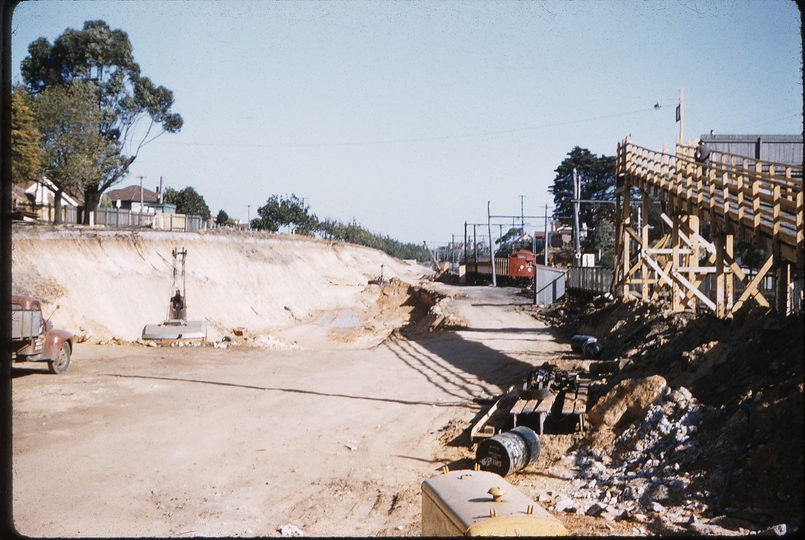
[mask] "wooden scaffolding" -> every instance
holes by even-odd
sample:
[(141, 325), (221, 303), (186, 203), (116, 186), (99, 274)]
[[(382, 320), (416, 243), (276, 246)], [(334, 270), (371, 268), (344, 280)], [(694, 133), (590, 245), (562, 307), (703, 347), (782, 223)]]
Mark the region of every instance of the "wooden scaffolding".
[[(667, 298), (675, 312), (704, 306), (720, 317), (729, 317), (751, 298), (760, 306), (771, 307), (758, 286), (770, 271), (777, 271), (776, 309), (785, 315), (791, 308), (790, 288), (792, 268), (803, 269), (803, 211), (802, 168), (794, 167), (721, 152), (712, 152), (708, 164), (697, 163), (693, 157), (694, 147), (677, 144), (675, 155), (634, 146), (628, 138), (618, 145), (616, 200), (616, 263), (613, 292), (619, 296), (639, 295), (643, 299)], [(769, 252), (771, 256), (754, 276), (747, 275), (734, 259), (733, 242), (736, 236)], [(666, 232), (658, 238), (649, 241), (649, 213), (653, 204), (660, 205), (659, 215)], [(715, 277), (715, 294), (709, 296), (702, 292), (702, 282), (712, 273)], [(642, 219), (637, 223), (633, 222), (632, 197), (639, 194)], [(700, 223), (709, 221), (711, 241), (702, 236)], [(743, 292), (735, 299), (736, 280), (742, 285)]]

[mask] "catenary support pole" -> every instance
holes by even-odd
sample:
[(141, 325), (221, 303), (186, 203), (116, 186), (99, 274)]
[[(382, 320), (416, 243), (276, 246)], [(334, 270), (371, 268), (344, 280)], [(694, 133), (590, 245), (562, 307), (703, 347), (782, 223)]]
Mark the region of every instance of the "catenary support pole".
[(477, 273), (477, 259), (478, 255), (477, 246), (477, 233), (476, 224), (473, 224), (473, 251), (475, 263), (475, 270)]
[(548, 220), (548, 216), (547, 212), (548, 210), (548, 206), (546, 203), (545, 207), (544, 236), (544, 265), (548, 267), (548, 257), (549, 241)]
[[(467, 223), (465, 220), (464, 227), (464, 263), (466, 268), (467, 260), (467, 254), (468, 256), (467, 248), (468, 236)], [(465, 267), (465, 271), (466, 273), (466, 269)]]
[(574, 229), (574, 255), (573, 266), (576, 267), (580, 266), (581, 258), (580, 236), (579, 217), (579, 201), (581, 197), (580, 180), (579, 180), (576, 168), (573, 168), (573, 175), (574, 197), (573, 209)]
[(488, 233), (490, 256), (490, 260), (492, 279), (492, 283), (496, 288), (496, 273), (495, 264), (493, 243), (492, 239), (491, 224), (491, 201), (488, 201)]

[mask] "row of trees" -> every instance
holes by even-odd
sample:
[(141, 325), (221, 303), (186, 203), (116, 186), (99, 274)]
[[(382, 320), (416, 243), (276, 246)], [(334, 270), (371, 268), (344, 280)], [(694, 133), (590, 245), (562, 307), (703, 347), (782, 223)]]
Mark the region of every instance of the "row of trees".
[[(266, 204), (257, 209), (258, 217), (251, 220), (250, 228), (277, 232), (284, 227), (297, 234), (312, 235), (319, 233), (323, 238), (343, 241), (366, 246), (381, 250), (394, 257), (424, 261), (430, 257), (424, 246), (400, 242), (387, 236), (380, 235), (369, 231), (356, 223), (346, 223), (328, 218), (320, 221), (303, 199), (293, 194), (289, 196), (271, 195)], [(218, 217), (218, 223), (228, 217), (222, 209)]]
[(380, 250), (394, 257), (402, 259), (415, 259), (419, 261), (427, 261), (430, 257), (428, 251), (421, 245), (400, 242), (390, 237), (370, 232), (354, 222), (346, 224), (337, 220), (326, 219), (318, 224), (318, 229), (322, 234), (324, 238), (339, 240), (366, 246)]
[[(86, 21), (82, 30), (68, 29), (52, 43), (41, 37), (29, 45), (27, 57), (22, 61), (21, 72), (24, 83), (12, 91), (12, 178), (16, 183), (47, 177), (55, 186), (55, 203), (58, 210), (64, 190), (82, 192), (87, 210), (97, 209), (102, 193), (125, 177), (142, 147), (165, 133), (178, 133), (183, 125), (182, 117), (171, 110), (174, 102), (173, 93), (165, 87), (156, 85), (141, 73), (140, 67), (134, 60), (128, 35), (121, 30), (113, 30), (103, 21)], [(89, 212), (84, 212), (84, 223), (89, 223)]]

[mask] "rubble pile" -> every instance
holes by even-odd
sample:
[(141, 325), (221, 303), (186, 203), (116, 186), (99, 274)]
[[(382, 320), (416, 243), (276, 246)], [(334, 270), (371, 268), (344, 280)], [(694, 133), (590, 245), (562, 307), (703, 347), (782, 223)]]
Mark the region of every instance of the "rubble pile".
[[(668, 389), (658, 404), (651, 405), (643, 418), (635, 421), (615, 438), (611, 452), (591, 444), (582, 446), (563, 457), (564, 476), (572, 486), (572, 490), (557, 494), (549, 510), (595, 516), (611, 521), (626, 521), (635, 523), (636, 532), (663, 534), (718, 534), (722, 535), (745, 534), (751, 531), (767, 531), (778, 534), (798, 528), (799, 522), (787, 524), (761, 524), (760, 516), (755, 515), (755, 523), (746, 520), (742, 526), (726, 528), (721, 524), (727, 517), (709, 502), (714, 493), (703, 486), (715, 483), (705, 481), (708, 474), (704, 471), (691, 472), (691, 467), (705, 452), (733, 453), (738, 449), (728, 441), (722, 441), (716, 448), (708, 449), (697, 436), (707, 411), (714, 416), (713, 408), (699, 404), (685, 387), (674, 390)], [(714, 481), (723, 483), (725, 476), (723, 471), (714, 471)], [(732, 474), (740, 474), (739, 468)]]
[[(803, 394), (803, 313), (783, 318), (760, 306), (749, 306), (729, 321), (706, 314), (673, 313), (666, 304), (598, 298), (591, 302), (567, 303), (544, 311), (538, 317), (550, 320), (560, 337), (568, 339), (580, 332), (597, 337), (603, 348), (602, 360), (616, 361), (621, 369), (592, 394), (587, 418), (594, 427), (562, 461), (571, 487), (558, 491), (542, 502), (552, 502), (553, 510), (602, 518), (621, 532), (627, 523), (634, 534), (791, 534), (801, 529), (803, 494)], [(578, 356), (568, 352), (568, 360)]]

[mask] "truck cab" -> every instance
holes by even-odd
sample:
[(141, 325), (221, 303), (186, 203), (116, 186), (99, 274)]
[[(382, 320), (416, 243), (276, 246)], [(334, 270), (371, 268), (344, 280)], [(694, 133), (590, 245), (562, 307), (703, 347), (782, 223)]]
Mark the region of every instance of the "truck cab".
[(35, 297), (16, 295), (11, 297), (11, 353), (15, 362), (23, 362), (28, 361), (35, 362), (46, 361), (51, 372), (55, 374), (63, 374), (69, 366), (73, 345), (73, 336), (69, 331), (55, 329), (50, 321), (43, 318), (39, 301)]

